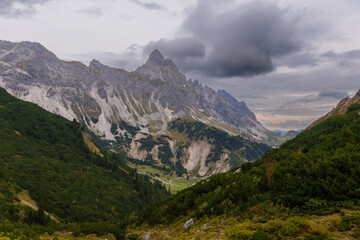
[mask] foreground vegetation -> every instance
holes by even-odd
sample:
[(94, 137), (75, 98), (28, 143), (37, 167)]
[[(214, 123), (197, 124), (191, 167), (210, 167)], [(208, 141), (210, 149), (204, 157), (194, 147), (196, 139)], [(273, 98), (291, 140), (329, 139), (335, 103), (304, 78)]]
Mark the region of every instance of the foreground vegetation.
[[(0, 88), (0, 214), (0, 232), (9, 232), (33, 239), (35, 235), (43, 230), (49, 232), (59, 229), (66, 229), (91, 234), (90, 229), (103, 229), (98, 234), (116, 233), (120, 237), (124, 226), (123, 222), (132, 214), (147, 206), (168, 196), (170, 194), (161, 183), (149, 180), (146, 176), (137, 174), (135, 170), (127, 166), (117, 155), (104, 153), (104, 156), (92, 153), (84, 142), (81, 125), (75, 121), (71, 122), (59, 116), (50, 113), (33, 104), (19, 100), (9, 95), (5, 90)], [(92, 221), (102, 226), (97, 228), (95, 224), (91, 225)], [(79, 223), (74, 225), (62, 226), (68, 223)]]
[(254, 206), (242, 215), (225, 214), (217, 216), (204, 216), (195, 220), (194, 224), (189, 230), (185, 231), (183, 227), (188, 218), (183, 216), (178, 218), (173, 222), (168, 224), (162, 224), (153, 226), (146, 224), (139, 226), (130, 226), (128, 236), (136, 236), (140, 239), (147, 234), (151, 234), (151, 239), (177, 239), (181, 240), (190, 239), (196, 240), (201, 239), (227, 239), (231, 240), (244, 239), (262, 240), (281, 239), (302, 239), (311, 240), (334, 239), (347, 239), (351, 240), (360, 238), (360, 208), (350, 209), (335, 207), (326, 210), (312, 211), (304, 212), (277, 206), (270, 202), (264, 202)]

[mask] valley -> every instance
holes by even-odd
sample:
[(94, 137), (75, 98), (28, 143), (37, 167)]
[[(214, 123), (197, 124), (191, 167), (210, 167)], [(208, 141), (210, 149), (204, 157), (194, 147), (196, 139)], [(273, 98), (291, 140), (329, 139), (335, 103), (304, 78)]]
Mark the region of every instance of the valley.
[[(216, 91), (193, 80), (187, 80), (174, 63), (156, 50), (151, 53), (147, 62), (133, 72), (108, 67), (95, 60), (87, 66), (78, 63), (62, 61), (40, 44), (25, 42), (15, 44), (2, 41), (1, 74), (0, 103), (0, 208), (3, 213), (0, 217), (0, 236), (6, 239), (138, 239), (148, 236), (153, 239), (355, 239), (359, 237), (360, 166), (359, 162), (360, 90), (352, 97), (344, 98), (332, 111), (302, 131), (272, 132), (263, 127), (246, 105), (222, 90)], [(184, 224), (189, 221), (189, 225), (184, 230)]]

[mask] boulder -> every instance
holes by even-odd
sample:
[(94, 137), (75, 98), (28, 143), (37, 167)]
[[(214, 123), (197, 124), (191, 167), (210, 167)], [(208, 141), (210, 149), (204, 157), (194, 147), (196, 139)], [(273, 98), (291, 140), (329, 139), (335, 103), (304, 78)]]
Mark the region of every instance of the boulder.
[(143, 238), (143, 240), (150, 240), (151, 236), (150, 232), (149, 234), (148, 232)]
[(193, 219), (189, 219), (184, 225), (184, 231), (187, 231), (193, 224), (194, 226), (194, 220)]

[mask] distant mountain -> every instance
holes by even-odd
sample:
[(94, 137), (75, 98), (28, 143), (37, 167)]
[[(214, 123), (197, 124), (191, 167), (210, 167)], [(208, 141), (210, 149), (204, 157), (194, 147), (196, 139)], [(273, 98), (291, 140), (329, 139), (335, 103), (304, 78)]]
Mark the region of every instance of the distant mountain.
[[(245, 139), (256, 141), (278, 140), (273, 133), (262, 126), (244, 102), (240, 102), (223, 90), (215, 91), (197, 81), (187, 80), (172, 61), (164, 58), (158, 50), (154, 50), (150, 55), (146, 63), (132, 72), (108, 67), (95, 60), (91, 61), (89, 67), (79, 62), (70, 62), (62, 61), (40, 44), (28, 42), (14, 43), (0, 40), (0, 85), (13, 95), (21, 99), (35, 103), (49, 111), (60, 115), (70, 120), (76, 119), (80, 122), (89, 130), (102, 146), (112, 151), (124, 151), (131, 157), (143, 160), (158, 157), (153, 154), (160, 145), (144, 153), (137, 142), (149, 136), (169, 135), (168, 123), (180, 117), (194, 120), (215, 127), (232, 135), (240, 135)], [(184, 167), (194, 165), (189, 157), (193, 153), (187, 153), (181, 159), (173, 157), (174, 166), (177, 162)], [(229, 169), (230, 157), (220, 169)], [(172, 153), (176, 152), (178, 148), (177, 143), (173, 142)], [(208, 155), (204, 156), (208, 162), (208, 158), (213, 152), (212, 146)], [(265, 148), (260, 147), (259, 157)], [(221, 156), (217, 155), (216, 161), (221, 161)], [(242, 162), (253, 159), (242, 158)], [(200, 166), (196, 166), (187, 170), (195, 169)], [(203, 174), (211, 174), (211, 171)]]
[(115, 155), (105, 153), (92, 153), (84, 141), (83, 129), (79, 123), (64, 118), (46, 111), (34, 104), (17, 99), (0, 87), (0, 213), (0, 225), (9, 222), (18, 224), (22, 223), (46, 225), (44, 217), (37, 219), (35, 211), (41, 209), (49, 213), (55, 222), (78, 222), (106, 222), (117, 223), (124, 220), (133, 213), (147, 206), (168, 196), (168, 190), (158, 182), (153, 183), (148, 179), (126, 165), (124, 161)]

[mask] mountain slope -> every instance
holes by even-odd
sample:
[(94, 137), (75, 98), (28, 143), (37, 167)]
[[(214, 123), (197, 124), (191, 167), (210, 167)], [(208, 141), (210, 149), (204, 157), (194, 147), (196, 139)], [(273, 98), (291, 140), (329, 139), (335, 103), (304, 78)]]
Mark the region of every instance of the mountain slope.
[(0, 207), (4, 215), (0, 216), (1, 220), (7, 219), (16, 222), (25, 220), (22, 211), (28, 213), (32, 211), (28, 208), (24, 208), (18, 205), (22, 198), (19, 197), (27, 192), (34, 201), (30, 206), (41, 207), (46, 211), (55, 215), (59, 221), (74, 222), (95, 222), (104, 221), (117, 222), (123, 220), (132, 213), (169, 195), (166, 190), (159, 182), (151, 183), (146, 177), (137, 174), (115, 155), (110, 155), (105, 153), (104, 157), (91, 153), (83, 140), (81, 125), (75, 121), (71, 122), (57, 115), (48, 112), (33, 104), (16, 99), (7, 93), (4, 89), (0, 88)]
[(179, 117), (189, 118), (216, 127), (233, 135), (241, 135), (248, 139), (266, 140), (273, 134), (260, 124), (244, 102), (240, 102), (223, 90), (216, 91), (195, 81), (187, 80), (172, 61), (163, 57), (160, 52), (156, 50), (151, 53), (146, 63), (138, 68), (133, 72), (108, 67), (95, 60), (86, 66), (78, 62), (68, 62), (62, 61), (40, 44), (27, 42), (15, 43), (0, 41), (0, 85), (13, 95), (21, 99), (35, 103), (49, 111), (60, 115), (70, 120), (77, 119), (102, 142), (107, 149), (114, 151), (126, 151), (132, 158), (131, 145), (141, 134), (149, 134), (153, 135), (168, 134), (168, 123)]
[[(255, 215), (270, 220), (278, 213), (282, 211), (286, 215), (292, 212), (296, 215), (306, 214), (310, 211), (331, 211), (331, 207), (352, 207), (358, 210), (360, 197), (360, 101), (358, 100), (347, 108), (345, 113), (332, 116), (308, 130), (303, 131), (293, 139), (285, 143), (278, 149), (274, 149), (266, 153), (263, 158), (252, 163), (243, 163), (241, 167), (225, 174), (217, 174), (171, 197), (164, 202), (157, 204), (143, 212), (139, 221), (151, 224), (170, 224), (183, 216), (191, 217), (202, 223), (208, 217), (215, 218), (220, 215), (224, 221), (231, 216), (238, 216), (255, 221), (262, 221), (251, 218)], [(306, 239), (327, 239), (327, 236), (320, 233), (310, 233), (311, 227), (305, 225), (298, 219), (291, 220), (284, 228), (279, 221), (270, 223), (265, 235), (269, 235), (273, 238), (287, 239), (291, 237), (304, 237), (304, 232), (318, 236)], [(360, 222), (359, 211), (348, 222), (346, 227), (336, 226), (332, 227), (342, 231), (349, 230), (358, 231), (356, 224)], [(250, 239), (255, 231), (248, 231), (247, 237), (242, 239)], [(244, 230), (251, 230), (251, 223), (247, 226)]]

